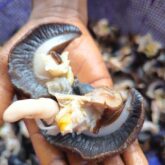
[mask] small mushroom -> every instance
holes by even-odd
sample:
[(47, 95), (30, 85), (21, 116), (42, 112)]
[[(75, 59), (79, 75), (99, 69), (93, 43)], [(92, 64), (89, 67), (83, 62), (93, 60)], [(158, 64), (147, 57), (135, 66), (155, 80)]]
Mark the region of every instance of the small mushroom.
[(141, 37), (140, 35), (137, 39), (138, 48), (138, 52), (144, 53), (148, 58), (151, 58), (157, 55), (158, 51), (162, 48), (162, 45), (158, 42), (153, 40), (152, 35), (150, 34), (146, 34), (146, 35)]
[(153, 99), (159, 97), (163, 95), (164, 92), (165, 94), (165, 82), (164, 81), (156, 80), (158, 81), (154, 81), (149, 85), (146, 93), (149, 98)]
[(121, 94), (125, 101), (127, 99), (129, 92), (130, 89), (135, 87), (135, 82), (134, 84), (133, 80), (129, 79), (125, 77), (126, 78), (120, 78), (120, 79), (115, 81), (114, 88), (114, 89), (119, 90)]
[(150, 121), (145, 120), (141, 131), (143, 132), (147, 132), (147, 131), (153, 134), (157, 134), (159, 131), (159, 127), (155, 124)]
[(155, 60), (150, 60), (152, 61), (148, 61), (144, 64), (143, 69), (146, 75), (151, 78), (154, 77), (155, 77), (155, 75), (159, 78), (163, 79), (164, 81), (165, 79), (165, 68), (163, 63), (162, 65), (159, 61)]

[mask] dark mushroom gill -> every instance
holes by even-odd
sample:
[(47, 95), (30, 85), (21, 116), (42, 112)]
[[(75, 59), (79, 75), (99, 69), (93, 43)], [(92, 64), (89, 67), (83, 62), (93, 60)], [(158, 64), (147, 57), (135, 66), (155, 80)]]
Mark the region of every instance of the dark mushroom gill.
[(89, 135), (83, 134), (68, 134), (64, 136), (63, 137), (60, 133), (56, 136), (47, 135), (47, 131), (42, 131), (42, 133), (50, 143), (62, 148), (69, 149), (79, 152), (79, 153), (83, 158), (88, 159), (95, 159), (109, 155), (112, 155), (117, 154), (121, 152), (129, 146), (137, 137), (139, 133), (143, 123), (144, 117), (144, 111), (142, 103), (142, 97), (140, 93), (134, 89), (132, 89), (129, 98), (130, 99), (127, 105), (125, 105), (127, 109), (128, 109), (130, 113), (129, 116), (123, 124), (119, 129), (107, 135), (95, 137)]
[[(40, 82), (36, 77), (34, 73), (34, 69), (33, 62), (34, 55), (37, 49), (48, 40), (54, 37), (59, 37), (59, 45), (56, 45), (55, 50), (56, 46), (59, 49), (66, 47), (67, 44), (72, 40), (81, 35), (81, 33), (77, 27), (72, 25), (66, 24), (44, 24), (46, 25), (41, 25), (37, 28), (31, 31), (20, 41), (14, 47), (11, 51), (11, 54), (9, 58), (9, 73), (12, 83), (20, 93), (30, 97), (31, 98), (48, 97), (50, 96), (45, 85)], [(62, 37), (68, 34), (70, 34), (70, 36)]]

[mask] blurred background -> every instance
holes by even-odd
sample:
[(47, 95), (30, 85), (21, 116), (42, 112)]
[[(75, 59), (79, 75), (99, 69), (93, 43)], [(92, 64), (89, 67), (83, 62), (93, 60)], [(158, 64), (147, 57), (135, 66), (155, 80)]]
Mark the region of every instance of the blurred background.
[[(101, 51), (108, 70), (112, 77), (114, 83), (114, 87), (122, 92), (123, 97), (127, 97), (128, 90), (133, 87), (139, 90), (142, 94), (144, 98), (144, 106), (146, 113), (146, 118), (141, 132), (138, 138), (142, 148), (146, 155), (150, 165), (161, 165), (165, 164), (165, 45), (165, 0), (105, 0), (101, 1), (97, 0), (89, 0), (88, 3), (89, 20), (88, 27), (92, 35)], [(28, 134), (23, 122), (12, 124), (5, 123), (0, 129), (0, 165), (6, 165), (7, 163), (10, 165), (37, 165), (38, 161), (35, 155), (31, 144), (28, 137)], [(29, 0), (0, 0), (0, 43), (1, 47), (28, 19), (32, 8), (32, 2)]]

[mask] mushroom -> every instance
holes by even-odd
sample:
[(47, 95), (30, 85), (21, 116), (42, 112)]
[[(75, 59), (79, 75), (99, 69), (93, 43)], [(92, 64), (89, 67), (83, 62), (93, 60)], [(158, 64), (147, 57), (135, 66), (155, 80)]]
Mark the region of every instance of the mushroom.
[(164, 122), (164, 118), (165, 114), (164, 112), (165, 104), (164, 100), (165, 98), (165, 85), (164, 81), (160, 80), (156, 80), (158, 81), (153, 81), (149, 86), (146, 93), (147, 95), (151, 100), (151, 104), (152, 116), (152, 120), (154, 124), (158, 124), (160, 122)]
[(120, 79), (115, 81), (114, 88), (114, 89), (119, 90), (121, 94), (124, 99), (127, 99), (128, 95), (130, 89), (135, 87), (135, 83), (133, 82), (134, 81), (125, 77), (124, 78), (120, 77)]
[[(142, 126), (144, 118), (144, 111), (142, 103), (142, 95), (136, 90), (132, 88), (125, 102), (118, 91), (104, 87), (94, 88), (88, 84), (84, 84), (74, 79), (71, 66), (69, 65), (68, 54), (67, 52), (62, 52), (59, 56), (59, 50), (63, 50), (70, 41), (80, 36), (81, 33), (77, 27), (65, 24), (44, 24), (34, 29), (15, 45), (11, 52), (9, 59), (9, 75), (18, 95), (27, 100), (22, 100), (12, 104), (6, 111), (3, 118), (9, 121), (9, 114), (17, 111), (20, 113), (13, 119), (18, 120), (25, 118), (31, 118), (36, 119), (41, 132), (48, 141), (56, 146), (78, 152), (84, 159), (95, 159), (109, 155), (120, 153), (130, 145), (136, 138)], [(21, 112), (21, 106), (26, 103), (25, 109)], [(108, 114), (107, 122), (104, 122), (103, 118)], [(77, 123), (72, 120), (71, 115), (75, 116)], [(60, 121), (63, 125), (61, 128)], [(36, 107), (32, 106), (32, 102)], [(67, 127), (64, 126), (66, 123)]]
[(149, 34), (144, 35), (146, 36), (141, 36), (137, 37), (136, 41), (137, 40), (138, 47), (137, 51), (138, 49), (138, 52), (143, 53), (149, 58), (151, 58), (157, 55), (157, 54), (162, 47), (162, 45), (158, 42), (153, 40), (152, 35), (148, 33)]
[[(45, 24), (31, 31), (20, 41), (15, 45), (11, 51), (11, 55), (9, 58), (9, 73), (12, 82), (18, 91), (31, 98), (50, 97), (46, 86), (46, 82), (53, 81), (53, 76), (49, 73), (51, 72), (50, 65), (55, 62), (52, 60), (52, 63), (48, 63), (54, 58), (50, 55), (52, 51), (55, 51), (64, 49), (72, 40), (82, 35), (78, 28), (72, 25), (66, 24)], [(65, 62), (64, 65), (60, 64), (60, 67), (66, 67), (66, 63), (68, 62), (66, 52), (63, 58)], [(68, 64), (68, 73), (69, 75), (70, 69)], [(63, 83), (64, 80), (58, 80)], [(71, 88), (68, 85), (69, 92)], [(68, 77), (62, 77), (66, 79)], [(52, 86), (49, 83), (48, 86)], [(66, 82), (70, 80), (65, 80)], [(64, 89), (62, 87), (61, 91)]]
[(161, 96), (165, 91), (165, 85), (164, 81), (156, 80), (158, 81), (154, 81), (149, 85), (146, 93), (149, 98), (154, 99), (155, 99)]
[(157, 59), (155, 60), (148, 61), (143, 65), (143, 69), (145, 73), (148, 77), (154, 77), (156, 75), (157, 77), (162, 79), (165, 80), (165, 70), (164, 63), (162, 63)]

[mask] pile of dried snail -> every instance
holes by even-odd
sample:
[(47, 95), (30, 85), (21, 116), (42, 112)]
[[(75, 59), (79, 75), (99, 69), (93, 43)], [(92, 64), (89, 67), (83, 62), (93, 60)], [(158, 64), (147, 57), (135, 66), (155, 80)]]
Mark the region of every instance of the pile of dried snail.
[[(85, 159), (100, 159), (105, 156), (120, 153), (132, 143), (137, 138), (143, 124), (142, 133), (138, 136), (143, 145), (143, 150), (148, 151), (151, 147), (150, 143), (151, 136), (165, 136), (159, 133), (160, 131), (159, 123), (164, 124), (163, 114), (164, 84), (165, 76), (163, 70), (164, 57), (163, 55), (164, 51), (159, 43), (153, 41), (151, 36), (147, 35), (142, 37), (133, 35), (129, 36), (125, 36), (121, 35), (118, 29), (109, 26), (105, 19), (101, 21), (91, 25), (92, 32), (101, 50), (107, 66), (114, 81), (114, 88), (110, 89), (106, 87), (94, 88), (88, 84), (82, 83), (74, 76), (68, 58), (69, 52), (58, 52), (56, 47), (65, 46), (75, 38), (80, 36), (81, 33), (78, 28), (71, 25), (59, 24), (49, 24), (43, 25), (35, 29), (18, 43), (14, 46), (9, 59), (9, 73), (13, 84), (17, 92), (17, 99), (25, 99), (12, 104), (5, 113), (5, 117), (12, 121), (8, 115), (14, 105), (19, 110), (19, 103), (26, 103), (26, 99), (31, 99), (34, 104), (42, 104), (49, 113), (43, 112), (35, 113), (34, 110), (29, 112), (25, 109), (24, 115), (22, 111), (15, 121), (28, 116), (35, 119), (43, 135), (50, 143), (63, 149), (71, 150), (77, 152)], [(22, 129), (24, 125), (19, 121), (14, 127), (9, 124), (5, 124), (1, 129), (0, 134), (4, 148), (0, 162), (5, 161), (5, 158), (9, 158), (9, 161), (14, 160), (26, 160), (27, 163), (38, 164), (32, 148), (28, 153), (23, 147), (16, 149), (16, 143), (19, 147), (23, 142), (22, 137), (27, 140), (23, 141), (29, 143), (27, 132)], [(9, 144), (4, 139), (11, 139), (17, 139), (12, 149), (6, 146)], [(11, 129), (12, 135), (6, 138), (5, 129)], [(159, 150), (159, 158), (164, 162), (163, 151)], [(48, 108), (47, 102), (43, 102), (50, 97), (50, 105), (55, 109)], [(145, 110), (147, 115), (143, 126)], [(155, 145), (162, 147), (156, 140)], [(21, 149), (27, 154), (22, 154)], [(150, 136), (146, 138), (148, 131)], [(154, 67), (159, 67), (155, 71)]]

